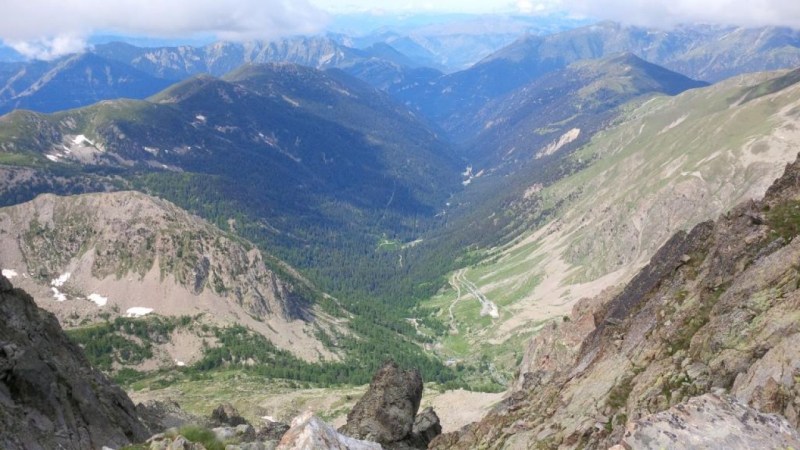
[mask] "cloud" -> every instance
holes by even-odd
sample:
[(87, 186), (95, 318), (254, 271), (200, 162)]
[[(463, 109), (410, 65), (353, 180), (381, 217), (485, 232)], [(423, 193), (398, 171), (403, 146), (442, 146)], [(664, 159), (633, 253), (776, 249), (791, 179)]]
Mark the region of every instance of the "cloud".
[(94, 32), (112, 33), (158, 37), (186, 37), (194, 35), (211, 34), (226, 40), (270, 39), (280, 36), (318, 32), (327, 22), (329, 16), (305, 0), (51, 0), (6, 0), (0, 18), (0, 40), (28, 57), (51, 58), (84, 48), (87, 36)]
[(613, 20), (629, 24), (658, 27), (667, 27), (679, 24), (702, 23), (747, 26), (783, 26), (800, 28), (800, 3), (796, 0), (614, 0), (561, 0), (560, 7), (571, 13), (601, 19)]

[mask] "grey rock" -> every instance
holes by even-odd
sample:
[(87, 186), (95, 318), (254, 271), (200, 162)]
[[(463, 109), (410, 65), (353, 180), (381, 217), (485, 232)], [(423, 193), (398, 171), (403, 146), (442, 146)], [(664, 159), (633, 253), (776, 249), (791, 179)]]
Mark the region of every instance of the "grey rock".
[(136, 410), (129, 397), (118, 387), (112, 384), (105, 375), (92, 368), (82, 350), (67, 338), (53, 315), (38, 308), (31, 297), (23, 291), (11, 288), (7, 279), (0, 277), (0, 350), (0, 411), (0, 448), (7, 450), (39, 448), (83, 449), (87, 448), (120, 447), (131, 443), (144, 441), (150, 434), (137, 417)]
[(140, 419), (150, 431), (152, 433), (160, 432), (172, 429), (176, 430), (181, 427), (188, 424), (196, 424), (207, 425), (203, 419), (188, 413), (181, 409), (180, 405), (173, 401), (158, 401), (152, 400), (147, 402), (137, 404), (136, 409)]
[(732, 397), (706, 394), (673, 407), (666, 411), (643, 418), (631, 424), (628, 428), (621, 443), (625, 448), (648, 449), (689, 449), (693, 448), (716, 449), (787, 448), (800, 448), (800, 433), (781, 416), (762, 413), (739, 402)]
[(426, 449), (428, 445), (434, 438), (442, 433), (442, 428), (439, 417), (431, 407), (427, 407), (415, 417), (411, 435), (404, 441), (409, 448)]
[(259, 441), (279, 441), (286, 432), (290, 429), (290, 425), (280, 422), (267, 422), (263, 427), (258, 430), (256, 437)]
[(292, 427), (283, 436), (277, 448), (281, 450), (300, 450), (323, 449), (358, 450), (381, 450), (382, 446), (377, 443), (357, 439), (341, 434), (318, 418), (308, 412), (292, 420)]
[(247, 424), (249, 423), (243, 418), (235, 407), (229, 403), (225, 403), (218, 406), (212, 413), (211, 420), (220, 425), (237, 426)]
[(340, 432), (352, 437), (385, 444), (402, 441), (411, 435), (416, 413), (420, 404), (423, 388), (422, 378), (418, 370), (402, 370), (395, 362), (391, 361), (384, 364), (374, 376), (367, 391), (348, 414), (346, 425), (340, 428)]

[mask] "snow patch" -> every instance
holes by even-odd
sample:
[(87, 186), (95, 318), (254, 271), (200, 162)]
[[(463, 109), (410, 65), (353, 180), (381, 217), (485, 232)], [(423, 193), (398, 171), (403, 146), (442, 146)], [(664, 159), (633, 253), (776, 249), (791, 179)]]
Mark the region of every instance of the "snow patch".
[(95, 293), (93, 293), (88, 296), (88, 300), (92, 301), (94, 303), (98, 306), (101, 307), (106, 305), (108, 301), (108, 298)]
[(44, 156), (48, 159), (54, 162), (58, 162), (59, 160), (58, 156), (49, 154)]
[(59, 302), (63, 302), (67, 300), (67, 298), (65, 294), (60, 292), (57, 287), (51, 287), (53, 294), (54, 299)]
[(82, 135), (77, 135), (73, 140), (73, 144), (76, 145), (81, 145), (85, 143), (91, 146), (92, 146), (96, 145), (84, 135), (80, 134)]
[(186, 365), (186, 363), (182, 361), (176, 359), (175, 362), (176, 366), (181, 367), (187, 366)]
[(287, 95), (282, 95), (282, 99), (291, 105), (295, 107), (299, 107), (300, 105), (301, 104), (297, 101), (286, 96)]
[(478, 178), (482, 176), (484, 174), (484, 170), (481, 170), (476, 174), (473, 173), (473, 167), (471, 166), (467, 166), (466, 170), (462, 173), (462, 176), (466, 177), (466, 179), (462, 181), (462, 185), (466, 186), (470, 184), (474, 178)]
[(71, 272), (65, 272), (65, 273), (61, 275), (57, 278), (52, 280), (51, 282), (51, 286), (56, 287), (61, 287), (68, 281), (71, 276)]
[(126, 312), (126, 317), (141, 317), (149, 314), (155, 311), (151, 308), (141, 307), (131, 307)]
[(685, 115), (677, 119), (663, 129), (659, 132), (659, 135), (664, 133), (678, 126), (682, 123), (688, 118), (688, 114)]
[(11, 269), (2, 269), (2, 275), (9, 280), (17, 276), (18, 276), (18, 274), (15, 270)]
[(197, 121), (204, 123), (208, 120), (207, 119), (204, 115), (199, 114), (195, 117)]
[(575, 141), (580, 136), (581, 130), (577, 128), (573, 128), (562, 135), (558, 140), (553, 142), (536, 154), (535, 158), (538, 159), (542, 158), (542, 157), (551, 155), (566, 145)]

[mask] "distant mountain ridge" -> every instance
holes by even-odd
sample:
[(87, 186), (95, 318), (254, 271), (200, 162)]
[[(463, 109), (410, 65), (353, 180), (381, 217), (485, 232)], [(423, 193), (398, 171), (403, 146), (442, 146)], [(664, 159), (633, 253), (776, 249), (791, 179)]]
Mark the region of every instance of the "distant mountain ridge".
[[(619, 112), (617, 108), (640, 96), (664, 94), (676, 95), (687, 90), (708, 85), (642, 60), (629, 52), (600, 59), (576, 62), (564, 69), (543, 76), (506, 95), (489, 102), (472, 114), (454, 114), (447, 122), (445, 127), (466, 144), (464, 156), (477, 167), (489, 169), (505, 164), (519, 165), (556, 153), (566, 153), (565, 147), (577, 148), (589, 140), (593, 134), (606, 128)], [(564, 138), (569, 133), (578, 134), (574, 137)]]
[(445, 75), (428, 83), (416, 83), (390, 88), (392, 94), (438, 124), (446, 123), (453, 115), (462, 114), (469, 115), (487, 102), (498, 98), (538, 78), (566, 67), (576, 61), (602, 58), (618, 53), (629, 52), (645, 60), (698, 80), (715, 82), (728, 77), (744, 73), (800, 67), (800, 31), (783, 28), (767, 27), (754, 29), (714, 26), (686, 26), (667, 31), (620, 25), (611, 21), (544, 36), (526, 35), (465, 70)]
[(92, 53), (86, 53), (64, 57), (51, 62), (35, 61), (28, 63), (5, 63), (0, 71), (0, 114), (16, 109), (27, 109), (44, 112), (52, 112), (84, 106), (102, 100), (114, 98), (143, 98), (153, 94), (168, 86), (173, 81), (154, 77), (118, 61), (107, 59)]

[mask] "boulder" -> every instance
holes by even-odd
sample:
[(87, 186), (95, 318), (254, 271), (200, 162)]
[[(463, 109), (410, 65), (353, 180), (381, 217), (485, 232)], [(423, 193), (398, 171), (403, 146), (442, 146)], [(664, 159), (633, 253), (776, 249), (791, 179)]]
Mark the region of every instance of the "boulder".
[(323, 449), (350, 450), (381, 450), (382, 446), (374, 442), (369, 442), (352, 438), (341, 434), (311, 413), (307, 412), (293, 420), (291, 428), (284, 434), (277, 448), (281, 450), (300, 450)]
[(220, 405), (212, 412), (211, 419), (213, 422), (222, 426), (230, 426), (235, 427), (239, 425), (249, 424), (240, 414), (236, 408), (229, 403), (225, 403)]
[(366, 393), (356, 404), (347, 416), (347, 423), (339, 430), (344, 434), (359, 439), (363, 439), (379, 443), (384, 445), (405, 440), (411, 435), (417, 410), (420, 404), (423, 388), (422, 378), (418, 370), (402, 370), (395, 362), (391, 361), (384, 364), (374, 376)]

